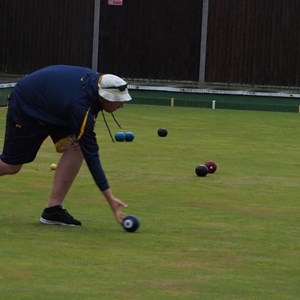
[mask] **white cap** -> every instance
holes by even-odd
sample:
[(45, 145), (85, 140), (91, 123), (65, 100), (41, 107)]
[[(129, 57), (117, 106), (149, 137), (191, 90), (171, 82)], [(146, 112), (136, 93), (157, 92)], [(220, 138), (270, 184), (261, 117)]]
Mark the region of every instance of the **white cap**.
[(124, 102), (132, 100), (132, 99), (128, 92), (127, 86), (127, 82), (126, 82), (121, 78), (115, 75), (109, 74), (103, 74), (99, 79), (98, 88), (99, 86), (99, 95), (105, 99), (112, 102)]

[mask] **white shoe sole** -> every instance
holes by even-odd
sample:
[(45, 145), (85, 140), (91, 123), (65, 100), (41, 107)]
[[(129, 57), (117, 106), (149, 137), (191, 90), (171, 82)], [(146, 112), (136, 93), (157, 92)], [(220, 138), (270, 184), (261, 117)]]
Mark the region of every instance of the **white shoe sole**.
[(40, 219), (40, 223), (42, 224), (49, 225), (54, 225), (69, 226), (81, 226), (79, 225), (72, 224), (68, 224), (58, 221), (53, 221), (45, 219), (41, 217)]

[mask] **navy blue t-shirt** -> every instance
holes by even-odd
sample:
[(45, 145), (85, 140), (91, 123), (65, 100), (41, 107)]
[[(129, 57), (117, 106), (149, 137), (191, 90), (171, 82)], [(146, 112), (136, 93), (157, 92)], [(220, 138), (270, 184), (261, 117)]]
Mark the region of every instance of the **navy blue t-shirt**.
[(61, 65), (56, 65), (43, 68), (26, 76), (19, 80), (14, 89), (13, 93), (16, 93), (19, 104), (24, 112), (33, 118), (49, 126), (58, 127), (68, 129), (76, 135), (81, 149), (89, 169), (96, 183), (102, 192), (108, 189), (109, 185), (100, 161), (99, 154), (99, 149), (94, 130), (95, 120), (101, 108), (99, 99), (98, 88), (99, 73), (88, 68), (84, 67)]

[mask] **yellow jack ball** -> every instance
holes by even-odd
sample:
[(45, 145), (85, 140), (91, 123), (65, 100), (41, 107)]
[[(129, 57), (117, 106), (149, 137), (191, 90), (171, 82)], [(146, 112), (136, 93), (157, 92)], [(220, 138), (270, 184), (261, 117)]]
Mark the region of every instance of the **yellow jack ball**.
[(50, 169), (53, 171), (56, 170), (57, 166), (54, 162), (53, 164), (50, 165)]

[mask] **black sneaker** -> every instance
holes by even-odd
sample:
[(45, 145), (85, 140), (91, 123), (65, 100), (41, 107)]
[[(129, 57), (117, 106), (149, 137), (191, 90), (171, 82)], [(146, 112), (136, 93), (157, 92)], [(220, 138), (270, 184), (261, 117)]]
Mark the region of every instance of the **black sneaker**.
[(75, 219), (70, 215), (66, 209), (65, 209), (60, 205), (52, 207), (46, 208), (45, 208), (40, 219), (41, 224), (54, 225), (75, 226), (81, 226), (81, 222)]

